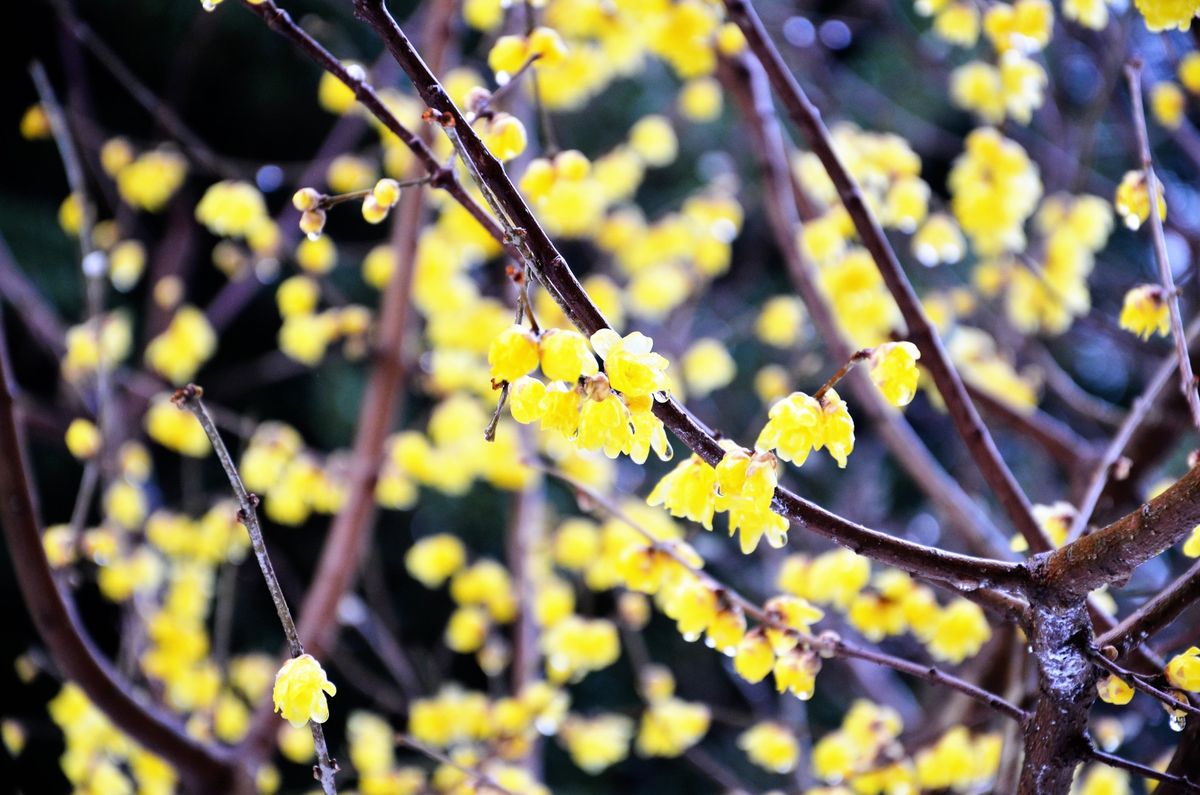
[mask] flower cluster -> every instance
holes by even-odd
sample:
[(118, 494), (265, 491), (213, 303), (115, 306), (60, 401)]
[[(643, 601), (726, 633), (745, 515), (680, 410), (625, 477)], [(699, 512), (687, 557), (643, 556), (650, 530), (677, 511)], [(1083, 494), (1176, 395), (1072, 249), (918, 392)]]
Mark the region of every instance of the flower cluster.
[[(539, 421), (543, 429), (557, 431), (585, 450), (601, 450), (611, 459), (623, 453), (642, 464), (652, 448), (661, 460), (669, 460), (672, 452), (661, 421), (653, 414), (654, 398), (667, 390), (667, 359), (652, 351), (653, 341), (637, 331), (623, 338), (609, 328), (594, 333), (589, 341), (577, 332), (551, 328), (539, 334), (515, 324), (496, 337), (487, 353), (494, 385), (509, 384), (511, 416), (525, 425)], [(549, 384), (528, 376), (539, 365)], [(603, 360), (605, 372), (600, 374), (596, 356)]]

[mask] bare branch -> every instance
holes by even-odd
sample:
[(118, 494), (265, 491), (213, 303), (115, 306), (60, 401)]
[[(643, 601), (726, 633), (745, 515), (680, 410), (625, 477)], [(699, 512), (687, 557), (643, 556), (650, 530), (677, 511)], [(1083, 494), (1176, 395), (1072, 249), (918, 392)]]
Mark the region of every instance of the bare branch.
[(1176, 352), (1181, 391), (1187, 401), (1194, 425), (1200, 430), (1200, 395), (1193, 372), (1177, 294), (1166, 245), (1163, 222), (1158, 213), (1158, 200), (1160, 183), (1154, 170), (1146, 125), (1141, 89), (1141, 64), (1139, 59), (1126, 65), (1126, 75), (1130, 89), (1132, 110), (1139, 151), (1140, 163), (1144, 176), (1149, 199), (1149, 217), (1155, 254), (1160, 278), (1169, 312), (1171, 332)]

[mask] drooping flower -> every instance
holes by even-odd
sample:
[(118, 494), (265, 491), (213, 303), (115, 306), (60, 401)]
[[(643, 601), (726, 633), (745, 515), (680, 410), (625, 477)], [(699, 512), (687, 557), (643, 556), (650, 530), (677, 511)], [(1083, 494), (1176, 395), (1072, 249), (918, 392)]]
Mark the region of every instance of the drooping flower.
[(336, 688), (328, 679), (324, 670), (315, 658), (307, 654), (303, 654), (287, 661), (277, 673), (273, 693), (275, 711), (281, 713), (285, 720), (297, 727), (305, 725), (309, 720), (323, 724), (329, 717), (327, 697), (336, 695)]

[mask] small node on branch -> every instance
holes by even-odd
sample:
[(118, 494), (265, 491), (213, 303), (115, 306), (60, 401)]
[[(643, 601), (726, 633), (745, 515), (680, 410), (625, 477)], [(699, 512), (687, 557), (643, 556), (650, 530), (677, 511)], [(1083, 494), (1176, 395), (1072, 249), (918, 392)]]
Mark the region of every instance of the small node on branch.
[(445, 128), (451, 128), (455, 127), (455, 120), (453, 115), (447, 111), (441, 111), (431, 108), (427, 108), (422, 114), (422, 120), (429, 122), (434, 122)]
[(203, 397), (204, 392), (203, 388), (193, 383), (190, 383), (185, 386), (178, 389), (171, 398), (173, 404), (181, 410), (189, 410), (187, 405)]

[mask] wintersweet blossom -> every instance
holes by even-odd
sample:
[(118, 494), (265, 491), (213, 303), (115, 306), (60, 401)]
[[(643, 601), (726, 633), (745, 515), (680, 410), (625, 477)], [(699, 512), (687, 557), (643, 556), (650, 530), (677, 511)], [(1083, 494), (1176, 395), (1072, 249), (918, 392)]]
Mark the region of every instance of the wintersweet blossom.
[(327, 697), (336, 695), (336, 687), (328, 680), (325, 672), (318, 661), (310, 655), (302, 654), (287, 661), (277, 673), (273, 690), (273, 701), (276, 711), (293, 726), (299, 727), (310, 721), (323, 724), (329, 717)]

